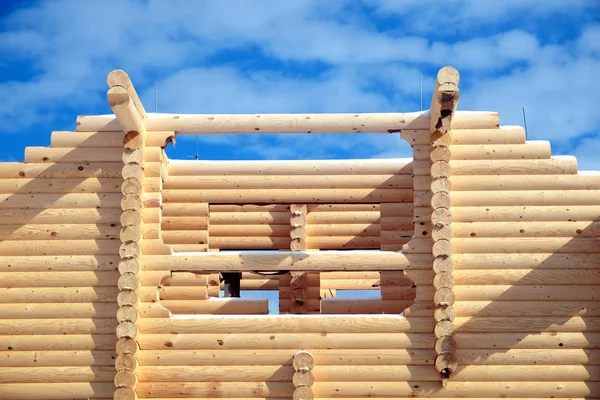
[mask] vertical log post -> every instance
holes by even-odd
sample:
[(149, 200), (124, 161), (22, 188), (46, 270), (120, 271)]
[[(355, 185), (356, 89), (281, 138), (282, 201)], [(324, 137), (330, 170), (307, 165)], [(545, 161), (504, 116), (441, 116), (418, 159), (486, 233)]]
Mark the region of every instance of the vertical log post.
[(453, 286), (454, 288), (452, 253), (451, 203), (450, 198), (451, 185), (450, 180), (450, 159), (451, 155), (450, 142), (448, 133), (451, 129), (452, 118), (458, 104), (459, 92), (458, 86), (459, 74), (457, 70), (448, 66), (441, 69), (438, 74), (430, 111), (431, 122), (430, 126), (431, 140), (430, 156), (431, 168), (431, 201), (432, 215), (431, 219), (433, 227), (431, 236), (433, 241), (432, 252), (434, 259), (434, 278), (433, 282), (435, 311), (434, 315), (435, 323), (434, 334), (437, 340), (435, 348), (437, 355), (435, 362), (436, 369), (441, 375), (443, 386), (445, 387), (451, 374), (457, 369), (457, 360), (455, 355), (456, 345), (453, 338), (455, 331), (454, 321), (455, 315), (453, 307), (454, 299)]
[(141, 284), (139, 278), (143, 219), (141, 211), (143, 204), (143, 195), (145, 135), (145, 111), (129, 78), (124, 71), (117, 70), (110, 73), (107, 80), (109, 87), (107, 95), (109, 104), (123, 128), (124, 133), (122, 158), (124, 165), (122, 172), (123, 183), (121, 187), (123, 196), (121, 204), (122, 209), (120, 238), (122, 243), (119, 250), (121, 258), (119, 265), (120, 277), (118, 281), (120, 292), (117, 299), (119, 307), (117, 314), (118, 325), (116, 331), (119, 340), (116, 346), (117, 358), (115, 362), (116, 372), (114, 380), (116, 388), (114, 395), (114, 400), (134, 400), (138, 398), (135, 389), (138, 381), (136, 370), (138, 364), (135, 353), (140, 349), (135, 338), (138, 332), (136, 322), (139, 318), (138, 306), (140, 301), (137, 291)]

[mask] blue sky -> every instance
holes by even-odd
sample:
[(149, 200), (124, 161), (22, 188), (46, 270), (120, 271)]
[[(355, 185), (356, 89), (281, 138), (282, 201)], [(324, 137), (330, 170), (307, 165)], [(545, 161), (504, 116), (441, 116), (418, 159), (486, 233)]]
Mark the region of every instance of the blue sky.
[[(158, 112), (205, 113), (341, 112), (419, 111), (419, 75), (424, 76), (424, 102), (427, 109), (437, 69), (451, 64), (461, 71), (461, 97), (459, 109), (500, 111), (502, 125), (522, 124), (522, 107), (527, 108), (528, 138), (551, 140), (554, 154), (574, 154), (580, 159), (580, 169), (600, 169), (596, 154), (600, 148), (600, 115), (597, 104), (600, 83), (596, 71), (600, 71), (600, 0), (445, 0), (296, 0), (214, 1), (94, 0), (0, 1), (0, 130), (3, 140), (0, 160), (22, 161), (25, 146), (46, 146), (53, 130), (74, 130), (76, 115), (108, 114), (105, 78), (112, 69), (121, 68), (129, 72), (148, 111), (155, 111), (154, 84), (158, 83)], [(217, 135), (200, 137), (200, 157), (206, 159), (286, 159), (410, 157), (410, 147), (396, 135), (291, 135), (256, 136)], [(186, 135), (169, 154), (172, 158), (194, 158), (196, 138)]]

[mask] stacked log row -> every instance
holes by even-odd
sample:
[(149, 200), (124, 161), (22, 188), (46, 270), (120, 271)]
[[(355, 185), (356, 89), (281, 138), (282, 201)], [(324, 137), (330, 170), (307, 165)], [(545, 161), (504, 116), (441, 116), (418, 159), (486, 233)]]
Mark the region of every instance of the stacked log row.
[(295, 388), (292, 397), (293, 400), (312, 400), (315, 398), (311, 388), (314, 383), (314, 376), (312, 373), (314, 366), (314, 357), (308, 352), (304, 351), (300, 351), (294, 355), (292, 364), (295, 371), (293, 377), (292, 382)]
[(209, 203), (191, 203), (187, 204), (169, 203), (165, 203), (162, 209), (161, 233), (164, 243), (170, 246), (175, 252), (200, 252), (208, 250), (209, 231), (208, 227), (209, 221)]

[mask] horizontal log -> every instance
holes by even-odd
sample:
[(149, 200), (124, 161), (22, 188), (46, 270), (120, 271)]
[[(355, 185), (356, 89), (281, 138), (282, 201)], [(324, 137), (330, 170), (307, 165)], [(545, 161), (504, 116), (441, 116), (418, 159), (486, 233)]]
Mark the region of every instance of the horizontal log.
[[(242, 237), (263, 236), (286, 237), (290, 235), (290, 225), (260, 225), (212, 225), (209, 230), (210, 236), (227, 236)], [(372, 236), (376, 236), (380, 234), (380, 226), (377, 224), (315, 224), (306, 226), (306, 232), (308, 236), (349, 236), (353, 235)]]
[[(560, 396), (569, 398), (590, 396), (600, 390), (600, 383), (596, 382), (513, 382), (485, 382), (477, 383), (449, 381), (445, 390), (441, 392), (439, 382), (416, 381), (406, 382), (370, 382), (366, 381), (342, 382), (317, 382), (311, 388), (317, 398), (384, 397), (392, 397), (398, 399), (400, 395), (409, 398), (434, 394), (438, 397), (450, 395), (454, 397), (480, 397), (484, 398), (499, 397), (519, 397), (524, 398), (556, 397)], [(246, 383), (238, 382), (228, 386), (219, 386), (215, 388), (214, 383), (199, 382), (195, 383), (170, 383), (164, 382), (156, 383), (142, 382), (137, 386), (136, 391), (143, 396), (154, 397), (171, 397), (175, 396), (248, 398), (257, 396), (262, 398), (271, 397), (289, 397), (294, 388), (291, 382), (253, 383)]]
[[(279, 224), (289, 226), (289, 212), (211, 212), (210, 217), (210, 225), (221, 225), (244, 224), (252, 225), (259, 224)], [(381, 214), (377, 211), (349, 211), (347, 212), (309, 212), (307, 216), (307, 225), (328, 224), (366, 224), (379, 223)], [(394, 220), (394, 222), (406, 222), (410, 224), (413, 219), (405, 218), (401, 220)]]
[[(386, 356), (392, 357), (396, 349), (401, 353), (403, 349), (426, 349), (434, 344), (434, 339), (422, 333), (397, 333), (393, 335), (387, 335), (379, 333), (366, 333), (358, 335), (351, 333), (330, 333), (326, 334), (314, 333), (261, 333), (243, 334), (239, 333), (219, 334), (144, 334), (138, 338), (142, 352), (150, 357), (158, 350), (195, 350), (199, 353), (190, 359), (190, 364), (186, 364), (186, 360), (173, 360), (171, 364), (178, 365), (197, 365), (193, 359), (198, 357), (202, 358), (202, 352), (210, 350), (217, 351), (238, 351), (262, 349), (269, 350), (255, 355), (269, 357), (271, 351), (285, 349), (297, 351), (298, 348), (309, 348), (311, 352), (315, 350), (347, 350), (346, 358), (356, 353), (358, 349), (380, 349), (395, 349)], [(160, 360), (155, 359), (151, 365), (162, 365)], [(319, 352), (315, 352), (316, 362), (322, 365), (318, 358)], [(291, 363), (292, 353), (286, 363)], [(240, 365), (240, 355), (236, 364)], [(339, 359), (333, 363), (339, 364)], [(205, 365), (212, 365), (210, 361)], [(427, 360), (428, 364), (433, 361)]]
[(168, 190), (173, 189), (275, 189), (402, 189), (413, 189), (412, 179), (410, 175), (398, 175), (389, 174), (385, 175), (338, 175), (334, 177), (318, 175), (262, 175), (226, 176), (228, 177), (206, 175), (202, 176), (169, 176), (164, 183), (164, 189)]
[(33, 164), (29, 163), (3, 163), (0, 167), (0, 179), (27, 178), (45, 179), (60, 178), (121, 178), (122, 162), (115, 162), (113, 163), (63, 163), (57, 164), (37, 163)]
[(520, 317), (516, 319), (513, 317), (456, 317), (454, 323), (457, 332), (467, 333), (506, 332), (526, 332), (530, 333), (549, 332), (569, 332), (573, 333), (580, 332), (588, 333), (595, 332), (600, 332), (600, 318), (592, 317), (583, 317), (577, 316), (571, 317), (537, 316), (535, 317)]
[(0, 272), (36, 272), (59, 271), (72, 271), (76, 270), (83, 271), (115, 271), (120, 258), (114, 255), (102, 256), (91, 256), (28, 256), (18, 257), (10, 256), (0, 257)]
[(529, 141), (525, 144), (498, 144), (468, 145), (452, 146), (451, 160), (498, 160), (521, 159), (551, 159), (551, 152), (550, 143), (546, 141)]
[(161, 229), (165, 231), (172, 230), (183, 230), (202, 231), (208, 229), (208, 216), (180, 216), (176, 217), (163, 217), (161, 223)]
[(456, 222), (452, 224), (452, 228), (453, 236), (457, 238), (474, 237), (549, 237), (596, 237), (600, 236), (600, 222), (588, 221), (572, 221), (568, 222), (478, 222), (462, 223)]
[[(108, 102), (115, 115), (116, 119), (124, 132), (135, 132), (143, 135), (146, 133), (144, 112), (140, 113), (136, 107), (132, 98), (135, 94), (130, 92), (125, 88), (119, 85), (119, 86), (111, 86), (107, 93)], [(138, 107), (141, 107), (141, 104), (137, 98)], [(78, 120), (76, 124), (79, 128), (80, 121)]]
[(47, 179), (29, 178), (0, 179), (0, 193), (15, 194), (43, 194), (66, 193), (120, 193), (122, 180), (117, 178), (65, 178), (61, 179), (53, 178)]
[(600, 299), (600, 285), (568, 285), (564, 284), (548, 285), (491, 285), (485, 284), (483, 285), (458, 285), (453, 288), (454, 293), (458, 301), (537, 301), (541, 302), (548, 301), (592, 301)]
[(66, 208), (116, 208), (120, 206), (122, 195), (118, 193), (69, 193), (65, 194), (39, 194), (35, 195), (21, 194), (0, 194), (0, 209), (18, 209), (49, 208), (57, 209)]
[[(280, 204), (257, 205), (249, 204), (241, 205), (237, 204), (211, 204), (210, 206), (211, 212), (224, 213), (229, 213), (233, 212), (238, 213), (245, 212), (243, 213), (266, 212), (290, 213), (290, 204)], [(380, 204), (306, 204), (307, 209), (307, 213), (334, 212), (340, 212), (373, 211), (380, 211)], [(395, 203), (401, 205), (405, 205), (402, 203)], [(409, 212), (407, 216), (411, 215)]]
[[(459, 145), (492, 144), (525, 144), (526, 137), (524, 128), (519, 126), (500, 126), (499, 128), (485, 129), (453, 129), (446, 135), (450, 135), (450, 144)], [(416, 145), (422, 145), (429, 144), (431, 140), (429, 130), (414, 130), (402, 129), (401, 136), (411, 144)]]
[[(187, 300), (161, 300), (160, 305), (174, 314), (268, 314), (268, 303), (267, 299), (253, 299), (231, 298), (213, 298), (208, 300), (193, 301)], [(140, 306), (140, 313), (143, 317), (152, 318), (157, 316), (151, 312), (152, 303), (142, 303)]]
[(600, 176), (594, 175), (577, 175), (575, 176), (555, 175), (460, 175), (451, 177), (452, 187), (454, 191), (463, 191), (514, 190), (522, 190), (525, 188), (528, 190), (600, 190)]
[(13, 383), (0, 384), (0, 392), (5, 400), (38, 400), (43, 398), (45, 400), (63, 400), (66, 398), (75, 400), (96, 399), (102, 400), (112, 398), (115, 389), (113, 382), (95, 382), (64, 383)]
[(511, 269), (531, 269), (535, 268), (542, 269), (584, 269), (588, 268), (593, 269), (600, 268), (600, 256), (593, 253), (568, 253), (558, 254), (554, 253), (510, 254), (501, 254), (455, 254), (452, 258), (455, 269), (496, 269), (500, 268)]
[(431, 332), (433, 328), (433, 320), (429, 318), (413, 318), (409, 321), (401, 317), (390, 315), (384, 318), (377, 316), (360, 318), (331, 316), (314, 319), (306, 318), (290, 318), (275, 316), (267, 318), (246, 317), (241, 316), (234, 319), (226, 317), (212, 317), (208, 316), (198, 319), (177, 318), (168, 320), (164, 319), (140, 319), (139, 327), (142, 334), (165, 333), (201, 333), (205, 332), (218, 333), (229, 333), (233, 332), (244, 333), (288, 333), (301, 331), (307, 333), (319, 333), (323, 332), (338, 333), (372, 333)]
[(75, 318), (65, 319), (0, 319), (0, 335), (53, 335), (60, 334), (64, 335), (93, 334), (114, 334), (117, 324), (116, 318), (83, 318), (79, 319)]
[(0, 367), (55, 367), (68, 366), (73, 367), (77, 366), (82, 367), (98, 367), (109, 366), (113, 367), (115, 360), (114, 350), (87, 350), (77, 351), (59, 350), (57, 351), (0, 351)]
[[(554, 284), (558, 285), (562, 284), (567, 285), (579, 285), (592, 284), (596, 282), (600, 282), (600, 270), (596, 269), (534, 269), (530, 270), (526, 269), (482, 269), (478, 270), (455, 270), (453, 274), (456, 285), (492, 285), (496, 284), (503, 285), (511, 284), (516, 285), (550, 285)], [(413, 274), (418, 273), (415, 270)]]
[(93, 239), (119, 239), (120, 226), (117, 224), (50, 224), (46, 225), (36, 224), (29, 224), (25, 225), (0, 225), (0, 240), (70, 240)]
[(473, 253), (533, 253), (596, 253), (600, 252), (600, 242), (595, 238), (579, 238), (562, 237), (558, 238), (455, 238), (451, 241), (456, 253), (464, 253), (468, 252)]
[[(123, 148), (65, 148), (37, 147), (25, 147), (25, 163), (66, 163), (121, 162), (123, 153)], [(147, 147), (143, 153), (145, 161), (154, 162), (161, 160), (162, 150), (160, 147)]]
[(10, 209), (4, 210), (0, 209), (0, 224), (59, 224), (67, 222), (77, 224), (92, 224), (96, 223), (113, 224), (119, 224), (119, 219), (122, 212), (120, 208), (115, 208), (99, 209), (95, 208), (69, 209), (39, 209), (35, 208), (27, 209)]
[[(452, 214), (453, 222), (515, 222), (538, 221), (591, 221), (600, 219), (600, 207), (591, 205), (574, 206), (494, 206), (482, 207), (452, 207)], [(416, 214), (422, 210), (415, 210)]]
[[(375, 113), (353, 114), (207, 114), (156, 114), (146, 119), (146, 127), (148, 131), (174, 131), (181, 134), (258, 133), (388, 133), (399, 132), (403, 129), (428, 129), (430, 118), (426, 112), (412, 112), (410, 113)], [(489, 112), (476, 112), (458, 111), (453, 119), (453, 127), (474, 129), (495, 128), (499, 127), (499, 118), (497, 113)], [(121, 129), (119, 123), (113, 115), (99, 115), (95, 116), (77, 116), (77, 131), (87, 132), (92, 131), (115, 131)]]
[(114, 318), (117, 312), (118, 308), (117, 304), (89, 303), (59, 304), (61, 303), (15, 303), (0, 304), (0, 319), (21, 319), (62, 318)]
[(85, 382), (112, 382), (115, 372), (113, 366), (58, 366), (56, 367), (22, 367), (18, 368), (0, 367), (0, 384), (13, 383), (62, 383)]
[(0, 288), (0, 303), (113, 303), (117, 297), (119, 291), (117, 287), (40, 287), (30, 287), (19, 288)]
[[(114, 147), (123, 148), (123, 143), (124, 133), (120, 128), (118, 131), (110, 132), (100, 132), (102, 131), (91, 132), (54, 131), (51, 135), (51, 148), (67, 148)], [(147, 133), (144, 137), (145, 143), (147, 147), (166, 147), (167, 143), (174, 140), (174, 132), (170, 131), (154, 131)]]
[[(211, 236), (210, 241), (211, 247), (222, 249), (289, 249), (291, 239), (283, 237), (223, 237)], [(308, 237), (307, 244), (309, 249), (321, 249), (325, 250), (336, 249), (375, 249), (380, 247), (380, 236), (324, 236), (322, 237)]]
[(104, 334), (75, 334), (71, 335), (67, 338), (58, 332), (47, 334), (42, 333), (27, 335), (8, 335), (0, 336), (0, 348), (10, 351), (10, 355), (20, 351), (33, 351), (37, 352), (42, 351), (79, 351), (102, 350), (110, 350), (113, 355), (117, 339), (114, 333)]
[(518, 191), (452, 191), (451, 196), (452, 206), (456, 207), (459, 206), (555, 206), (566, 205), (570, 206), (591, 205), (597, 205), (597, 199), (600, 195), (600, 191), (564, 190), (543, 191), (525, 190)]
[(161, 233), (161, 237), (165, 244), (208, 244), (208, 230), (201, 231), (173, 230), (166, 230)]
[[(452, 175), (511, 175), (548, 174), (552, 175), (557, 174), (577, 174), (577, 161), (574, 157), (566, 156), (555, 156), (547, 160), (496, 160), (492, 162), (488, 160), (454, 160), (450, 162), (451, 170)], [(417, 163), (415, 162), (415, 173), (417, 170)]]
[(367, 299), (343, 299), (329, 298), (331, 299), (321, 300), (321, 314), (398, 314), (402, 312), (414, 302), (410, 300), (401, 301), (397, 300)]
[[(170, 382), (175, 375), (179, 380), (187, 382), (260, 382), (264, 381), (275, 382), (291, 382), (294, 369), (290, 366), (283, 367), (276, 365), (271, 366), (247, 366), (243, 367), (211, 366), (198, 366), (194, 367), (182, 366), (141, 366), (136, 372), (141, 382)], [(600, 367), (576, 365), (566, 366), (496, 366), (493, 370), (489, 367), (476, 365), (477, 366), (460, 366), (453, 375), (454, 380), (458, 382), (464, 381), (481, 382), (497, 380), (504, 381), (542, 381), (547, 380), (573, 382), (582, 381), (599, 381)], [(372, 382), (384, 382), (409, 380), (430, 381), (439, 381), (439, 375), (433, 368), (426, 366), (320, 366), (312, 371), (316, 382), (353, 382), (357, 381)], [(46, 374), (48, 369), (41, 368), (37, 369), (31, 368), (32, 376)], [(13, 376), (18, 379), (18, 375)]]
[(211, 203), (251, 203), (256, 202), (260, 203), (279, 202), (337, 202), (341, 203), (362, 202), (412, 202), (413, 193), (411, 189), (334, 189), (330, 190), (314, 189), (291, 189), (283, 191), (274, 191), (270, 189), (227, 189), (223, 190), (213, 189), (200, 190), (196, 189), (192, 190), (171, 189), (162, 191), (164, 203), (206, 202)]
[[(191, 255), (173, 257), (167, 256), (142, 256), (143, 269), (149, 271), (159, 271), (167, 269), (176, 270), (234, 271), (245, 270), (277, 271), (288, 270), (305, 271), (329, 269), (333, 271), (396, 270), (405, 268), (408, 264), (406, 256), (398, 253), (390, 252), (345, 252), (309, 252), (305, 253), (279, 252), (274, 252), (270, 254), (264, 254), (248, 252), (230, 253), (208, 253), (200, 255)], [(422, 256), (423, 265), (427, 265), (427, 259), (431, 260), (431, 255)]]
[(209, 207), (208, 203), (198, 202), (200, 203), (166, 203), (162, 204), (162, 213), (164, 217), (205, 217), (209, 215)]
[(579, 316), (589, 316), (591, 317), (600, 316), (600, 302), (595, 301), (503, 301), (494, 300), (496, 301), (459, 301), (455, 303), (454, 308), (457, 317), (506, 317), (510, 316), (519, 318), (525, 316), (560, 316), (564, 317)]
[(413, 174), (412, 159), (390, 159), (340, 160), (320, 160), (252, 161), (200, 161), (172, 160), (168, 166), (168, 176), (203, 176), (210, 175), (214, 176), (275, 175), (316, 175), (320, 176), (337, 175), (409, 175)]
[(59, 255), (111, 255), (118, 254), (120, 242), (116, 240), (78, 240), (77, 246), (73, 246), (73, 241), (69, 240), (46, 240), (26, 241), (6, 241), (0, 242), (0, 256), (19, 256), (28, 255), (32, 256)]
[(95, 286), (106, 287), (115, 286), (120, 275), (118, 271), (87, 271), (83, 272), (77, 271), (71, 271), (67, 272), (63, 271), (57, 272), (4, 272), (0, 273), (0, 286), (5, 288), (32, 287), (78, 287)]

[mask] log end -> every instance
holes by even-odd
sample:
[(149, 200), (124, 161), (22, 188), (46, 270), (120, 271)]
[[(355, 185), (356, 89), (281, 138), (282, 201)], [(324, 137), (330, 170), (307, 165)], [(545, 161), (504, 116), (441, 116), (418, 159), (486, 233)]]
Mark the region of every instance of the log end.
[(109, 89), (107, 93), (108, 102), (111, 108), (113, 108), (117, 106), (126, 105), (129, 103), (130, 99), (129, 95), (126, 89), (120, 86), (116, 86)]

